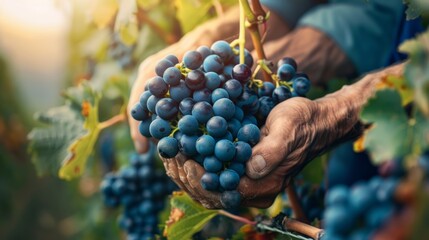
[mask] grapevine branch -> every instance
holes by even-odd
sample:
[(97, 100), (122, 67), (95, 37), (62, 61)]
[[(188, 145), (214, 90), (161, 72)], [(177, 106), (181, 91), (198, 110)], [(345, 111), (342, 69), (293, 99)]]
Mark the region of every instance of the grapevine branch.
[(286, 192), (291, 205), (291, 207), (297, 219), (306, 223), (310, 222), (309, 221), (303, 210), (301, 203), (296, 192), (295, 186), (293, 180), (288, 187), (287, 186)]
[(121, 114), (116, 115), (109, 119), (98, 124), (98, 128), (101, 130), (102, 130), (109, 127), (121, 122), (125, 121), (126, 119), (126, 118), (125, 114), (121, 113)]
[(172, 44), (178, 41), (177, 37), (173, 34), (171, 34), (165, 31), (155, 22), (148, 16), (146, 11), (143, 9), (139, 7), (136, 15), (139, 22), (145, 23), (159, 36), (163, 39), (165, 43), (170, 44)]

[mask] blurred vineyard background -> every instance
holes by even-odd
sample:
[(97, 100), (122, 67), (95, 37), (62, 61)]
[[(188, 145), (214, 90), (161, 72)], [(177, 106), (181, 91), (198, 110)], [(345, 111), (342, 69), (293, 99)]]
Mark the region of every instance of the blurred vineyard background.
[[(136, 76), (139, 63), (150, 55), (175, 41), (199, 24), (215, 16), (222, 15), (225, 10), (237, 2), (232, 0), (178, 0), (174, 1), (160, 0), (74, 0), (1, 0), (0, 5), (0, 143), (0, 239), (117, 239), (121, 234), (117, 225), (116, 212), (104, 209), (98, 189), (103, 174), (113, 169), (117, 169), (126, 162), (133, 150), (128, 128), (124, 122), (101, 133), (93, 151), (89, 154), (88, 169), (81, 178), (70, 181), (59, 180), (56, 176), (43, 174), (45, 169), (35, 168), (28, 153), (27, 135), (33, 128), (45, 126), (32, 118), (36, 114), (65, 103), (64, 96), (76, 93), (74, 87), (85, 81), (89, 82), (91, 88), (102, 96), (99, 107), (100, 121), (125, 112), (130, 87)], [(43, 154), (38, 158), (48, 161), (53, 159), (46, 159)], [(52, 143), (47, 143), (48, 147), (53, 148)]]

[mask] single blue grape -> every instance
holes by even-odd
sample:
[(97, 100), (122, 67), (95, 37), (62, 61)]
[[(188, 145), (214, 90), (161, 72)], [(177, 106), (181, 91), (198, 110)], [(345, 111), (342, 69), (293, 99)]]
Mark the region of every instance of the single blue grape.
[(233, 79), (226, 81), (223, 87), (228, 93), (231, 99), (235, 99), (239, 97), (242, 93), (243, 91), (243, 87), (239, 81), (234, 79)]
[(178, 111), (179, 111), (177, 102), (176, 102), (170, 98), (164, 98), (160, 100), (159, 100), (156, 105), (155, 107), (155, 111), (157, 115), (161, 118), (165, 120), (170, 120), (174, 119), (177, 115)]
[(289, 88), (285, 86), (280, 86), (276, 88), (275, 88), (272, 94), (272, 99), (273, 97), (274, 102), (279, 103), (284, 101), (292, 97), (292, 94)]
[(178, 68), (174, 67), (169, 67), (164, 71), (163, 78), (164, 81), (171, 86), (175, 86), (179, 84), (182, 77), (182, 74)]
[(175, 65), (179, 63), (179, 62), (178, 58), (174, 55), (170, 54), (171, 55), (168, 55), (164, 58), (168, 60)]
[(152, 78), (148, 81), (148, 88), (152, 95), (153, 95), (160, 98), (164, 96), (168, 91), (168, 86), (164, 81), (162, 77), (157, 76)]
[(159, 98), (153, 95), (152, 95), (148, 98), (147, 102), (147, 106), (148, 110), (152, 113), (156, 113), (156, 106), (157, 102), (162, 98)]
[(238, 122), (238, 120), (234, 118), (228, 121), (228, 130), (232, 135), (232, 136), (234, 140), (237, 136), (239, 130), (242, 126), (240, 122), (239, 120)]
[(260, 137), (260, 131), (258, 127), (256, 125), (252, 124), (246, 124), (240, 129), (237, 135), (237, 139), (240, 141), (243, 141), (248, 143), (252, 146), (256, 145), (259, 141)]
[(153, 212), (154, 206), (153, 202), (149, 200), (144, 200), (140, 203), (139, 208), (139, 210), (141, 214), (145, 215), (149, 215)]
[(277, 64), (278, 69), (281, 65), (288, 64), (292, 66), (295, 70), (296, 71), (298, 70), (296, 61), (292, 58), (288, 57), (283, 57), (285, 58), (280, 59)]
[(176, 102), (180, 102), (184, 99), (192, 96), (192, 92), (186, 85), (184, 80), (180, 80), (179, 84), (175, 86), (171, 86), (170, 89), (170, 98), (176, 101)]
[(203, 59), (204, 59), (208, 56), (212, 54), (212, 53), (209, 47), (205, 46), (201, 46), (199, 47), (198, 47), (196, 51), (200, 53)]
[(228, 166), (228, 169), (235, 171), (240, 177), (244, 175), (245, 171), (245, 167), (243, 163), (233, 162)]
[(238, 141), (235, 143), (236, 151), (234, 161), (240, 163), (244, 163), (249, 160), (252, 154), (252, 150), (251, 146), (247, 143), (242, 141)]
[(152, 135), (151, 135), (149, 130), (150, 126), (150, 125), (152, 121), (151, 119), (147, 119), (142, 121), (139, 123), (139, 132), (144, 136), (150, 138), (148, 137), (152, 137)]
[(243, 120), (244, 116), (244, 112), (241, 108), (237, 107), (235, 109), (234, 118), (241, 122)]
[(234, 145), (231, 140), (221, 139), (216, 143), (214, 152), (216, 157), (220, 160), (224, 162), (230, 161), (234, 158), (236, 150)]
[(208, 135), (201, 135), (197, 140), (196, 145), (196, 149), (199, 154), (203, 156), (207, 156), (212, 155), (214, 154), (214, 150), (216, 142), (214, 138), (212, 136)]
[(207, 122), (213, 115), (213, 109), (211, 105), (209, 103), (205, 102), (197, 102), (193, 107), (192, 111), (192, 115), (198, 120), (198, 122), (203, 124)]
[(219, 178), (220, 185), (223, 189), (228, 190), (235, 190), (238, 186), (240, 179), (240, 177), (238, 173), (233, 170), (230, 169), (226, 169), (220, 173)]
[(235, 190), (231, 191), (224, 191), (221, 195), (221, 202), (222, 206), (226, 209), (234, 210), (240, 207), (241, 200), (241, 196), (239, 192)]
[(145, 91), (140, 95), (139, 101), (142, 107), (145, 111), (148, 111), (147, 104), (148, 98), (152, 95), (149, 90)]
[(242, 108), (244, 112), (250, 112), (251, 109), (256, 106), (258, 109), (259, 105), (257, 93), (250, 89), (245, 89), (241, 96), (237, 99), (236, 105), (241, 108)]
[(125, 186), (127, 185), (125, 180), (123, 178), (119, 178), (115, 180), (112, 185), (112, 189), (113, 193), (117, 195), (121, 195), (125, 193), (127, 187)]
[(220, 116), (228, 120), (232, 119), (234, 117), (235, 111), (236, 106), (235, 105), (230, 99), (226, 98), (222, 98), (213, 103), (213, 111), (216, 116)]
[(245, 115), (242, 121), (242, 126), (249, 124), (252, 124), (257, 125), (257, 120), (254, 116), (250, 115), (246, 115), (246, 117)]
[(195, 91), (194, 91), (193, 95), (193, 99), (197, 102), (200, 102), (205, 101), (209, 103), (211, 103), (212, 102), (211, 97), (212, 93), (211, 90), (207, 89), (208, 88), (203, 88), (203, 89)]
[(349, 190), (346, 186), (342, 185), (338, 185), (329, 190), (326, 196), (325, 203), (328, 206), (347, 205), (349, 200), (349, 194), (350, 194)]
[(186, 67), (190, 69), (194, 70), (199, 68), (203, 62), (203, 58), (199, 52), (197, 51), (190, 51), (186, 52), (183, 58), (183, 61)]
[(259, 98), (259, 105), (258, 116), (263, 119), (265, 120), (268, 116), (272, 109), (274, 108), (275, 104), (275, 103), (272, 98), (267, 96), (262, 96), (264, 97)]
[(179, 109), (183, 116), (184, 115), (190, 115), (192, 114), (192, 110), (196, 102), (191, 98), (186, 98), (182, 100), (179, 105)]
[(175, 65), (172, 62), (166, 59), (161, 59), (157, 64), (155, 68), (155, 71), (158, 76), (161, 77), (163, 76), (165, 70), (170, 67), (172, 67)]
[(148, 112), (145, 111), (139, 102), (138, 102), (132, 107), (131, 112), (131, 116), (136, 120), (141, 121), (149, 118), (149, 116)]
[(215, 191), (218, 189), (219, 185), (219, 176), (215, 173), (205, 172), (201, 178), (200, 182), (202, 187), (206, 190), (211, 191)]
[(172, 137), (163, 137), (158, 143), (157, 148), (160, 155), (165, 158), (172, 158), (176, 156), (179, 150), (178, 145), (178, 140)]
[(198, 138), (198, 136), (191, 136), (184, 134), (181, 138), (179, 148), (181, 153), (182, 153), (188, 157), (192, 157), (198, 154), (197, 150), (196, 149), (196, 142)]
[(335, 206), (329, 207), (325, 210), (323, 220), (324, 218), (324, 223), (326, 231), (331, 231), (334, 233), (343, 234), (348, 232), (352, 227), (354, 223), (354, 217), (351, 213), (351, 209), (350, 209), (345, 206), (339, 205), (340, 206)]
[(369, 194), (371, 191), (370, 187), (366, 184), (357, 184), (351, 189), (349, 197), (349, 201), (351, 209), (357, 214), (363, 214), (376, 202), (376, 198), (374, 194)]
[(222, 41), (217, 41), (211, 45), (211, 51), (219, 56), (220, 56), (223, 61), (223, 62), (227, 62), (232, 56), (233, 58), (233, 52), (229, 44), (225, 41), (220, 40)]
[(234, 66), (232, 70), (232, 78), (233, 78), (239, 81), (243, 84), (246, 84), (250, 79), (252, 73), (250, 67), (249, 67), (245, 64), (238, 64)]
[(229, 98), (228, 92), (224, 89), (222, 88), (219, 88), (215, 89), (212, 93), (211, 97), (212, 103), (214, 103), (218, 100), (222, 98)]
[(296, 71), (294, 67), (292, 65), (288, 64), (284, 64), (280, 66), (277, 71), (277, 74), (281, 81), (288, 81), (292, 80), (292, 79), (295, 75)]
[(158, 118), (151, 122), (149, 129), (151, 136), (157, 139), (160, 139), (167, 136), (171, 133), (171, 127), (168, 121)]
[(205, 75), (206, 80), (205, 87), (208, 89), (212, 90), (212, 91), (220, 87), (221, 83), (221, 80), (218, 74), (214, 72), (206, 72)]
[(206, 124), (207, 133), (215, 138), (216, 138), (224, 136), (227, 132), (228, 126), (227, 121), (222, 117), (218, 116), (214, 116), (208, 120)]
[(305, 96), (305, 94), (307, 94), (310, 89), (310, 84), (311, 84), (309, 79), (302, 77), (297, 77), (299, 78), (295, 78), (294, 77), (292, 86), (294, 90), (294, 92), (295, 92), (300, 96)]
[(188, 88), (192, 90), (198, 90), (204, 88), (206, 80), (204, 72), (203, 72), (199, 70), (191, 70), (187, 75), (185, 79), (185, 83)]
[(213, 54), (214, 55), (210, 55), (205, 58), (203, 63), (203, 67), (206, 72), (214, 72), (218, 73), (222, 72), (224, 66), (221, 58), (217, 55)]
[(178, 128), (183, 134), (190, 135), (195, 135), (197, 134), (199, 129), (199, 125), (197, 120), (194, 116), (190, 115), (184, 115), (178, 122)]
[(203, 163), (204, 168), (206, 171), (207, 172), (216, 173), (223, 169), (223, 163), (214, 156), (206, 156)]
[(259, 97), (267, 96), (271, 97), (273, 92), (275, 88), (275, 85), (271, 82), (264, 82), (262, 87), (258, 89), (258, 93)]

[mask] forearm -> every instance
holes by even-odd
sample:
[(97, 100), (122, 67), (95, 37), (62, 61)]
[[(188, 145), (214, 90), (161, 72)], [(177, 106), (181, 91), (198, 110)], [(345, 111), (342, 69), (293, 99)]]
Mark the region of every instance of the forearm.
[(354, 138), (361, 134), (364, 128), (359, 121), (359, 116), (362, 109), (371, 97), (373, 97), (377, 89), (377, 85), (380, 84), (384, 77), (391, 75), (401, 76), (406, 63), (402, 63), (385, 69), (384, 70), (368, 74), (364, 78), (352, 85), (345, 86), (340, 90), (316, 101), (320, 104), (322, 110), (322, 114), (327, 114), (332, 117), (331, 123), (328, 128), (337, 129), (338, 132), (342, 133), (341, 140)]

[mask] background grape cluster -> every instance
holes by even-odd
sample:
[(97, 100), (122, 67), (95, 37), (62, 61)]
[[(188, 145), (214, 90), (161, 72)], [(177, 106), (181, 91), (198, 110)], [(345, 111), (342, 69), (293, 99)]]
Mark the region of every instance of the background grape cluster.
[(284, 58), (279, 62), (277, 74), (273, 74), (274, 83), (255, 80), (252, 75), (253, 58), (246, 49), (244, 64), (240, 64), (238, 50), (231, 47), (226, 41), (217, 41), (211, 47), (203, 46), (194, 51), (188, 51), (180, 63), (177, 57), (170, 55), (159, 61), (156, 67), (156, 76), (148, 80), (145, 91), (141, 94), (140, 101), (130, 110), (133, 117), (140, 121), (139, 130), (143, 136), (159, 139), (158, 148), (159, 154), (165, 158), (175, 157), (179, 152), (187, 157), (195, 160), (203, 166), (206, 172), (201, 179), (201, 185), (205, 190), (222, 192), (221, 201), (225, 208), (233, 208), (238, 207), (240, 200), (240, 194), (236, 191), (240, 178), (245, 172), (245, 163), (251, 156), (253, 147), (260, 139), (260, 128), (275, 105), (294, 96), (305, 96), (310, 87), (310, 82), (305, 74), (296, 73), (297, 65), (292, 58)]
[(153, 239), (158, 232), (158, 215), (164, 208), (166, 198), (170, 193), (178, 187), (167, 177), (163, 170), (157, 169), (154, 164), (156, 159), (153, 151), (141, 155), (133, 154), (130, 160), (131, 164), (123, 168), (118, 173), (110, 173), (106, 175), (101, 184), (101, 191), (103, 195), (104, 202), (106, 206), (115, 208), (123, 205), (123, 212), (119, 218), (119, 224), (121, 228), (127, 232), (127, 239), (132, 240), (149, 239)]

